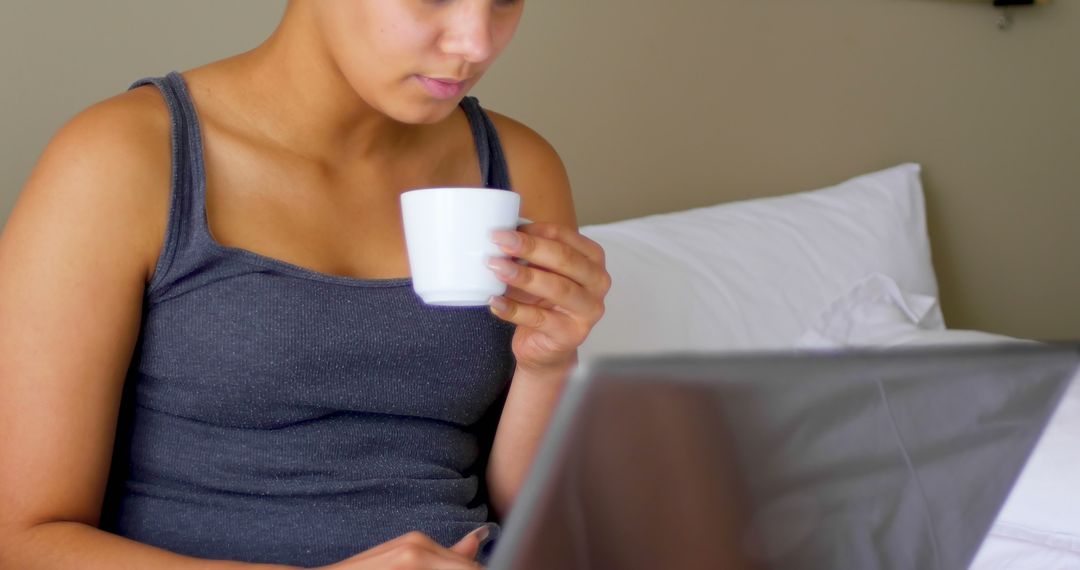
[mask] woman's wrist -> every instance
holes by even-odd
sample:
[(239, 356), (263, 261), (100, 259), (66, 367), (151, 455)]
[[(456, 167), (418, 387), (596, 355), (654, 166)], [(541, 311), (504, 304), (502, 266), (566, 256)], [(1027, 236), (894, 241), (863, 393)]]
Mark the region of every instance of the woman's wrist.
[(561, 382), (568, 378), (578, 364), (578, 356), (576, 350), (570, 357), (562, 361), (540, 364), (523, 362), (519, 361), (515, 369), (514, 380), (548, 382)]

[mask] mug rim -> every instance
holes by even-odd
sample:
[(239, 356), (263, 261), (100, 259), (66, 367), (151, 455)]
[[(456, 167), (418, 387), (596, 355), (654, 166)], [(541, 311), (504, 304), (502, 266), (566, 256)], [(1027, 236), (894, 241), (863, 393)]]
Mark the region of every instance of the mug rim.
[(443, 187), (438, 187), (420, 188), (409, 190), (402, 192), (401, 196), (421, 193), (442, 192), (458, 191), (487, 192), (494, 192), (516, 194), (513, 190), (494, 188), (466, 186), (445, 186)]

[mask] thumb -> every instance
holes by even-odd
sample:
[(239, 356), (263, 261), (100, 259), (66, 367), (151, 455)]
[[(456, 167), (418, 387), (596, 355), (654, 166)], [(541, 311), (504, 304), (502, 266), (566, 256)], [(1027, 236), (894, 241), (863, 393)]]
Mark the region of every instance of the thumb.
[(475, 559), (481, 546), (490, 533), (489, 525), (485, 524), (470, 532), (457, 543), (449, 549), (470, 559)]

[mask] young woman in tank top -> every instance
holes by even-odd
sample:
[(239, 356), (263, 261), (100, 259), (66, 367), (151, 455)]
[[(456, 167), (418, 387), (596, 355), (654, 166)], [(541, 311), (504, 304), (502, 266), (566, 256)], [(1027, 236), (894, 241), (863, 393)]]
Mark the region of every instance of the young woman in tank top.
[[(524, 0), (290, 0), (276, 32), (252, 51), (185, 72), (139, 81), (128, 91), (82, 111), (55, 135), (30, 176), (0, 241), (0, 568), (117, 569), (221, 568), (456, 569), (477, 568), (519, 490), (581, 343), (601, 316), (610, 281), (600, 247), (578, 233), (566, 172), (557, 154), (537, 133), (505, 116), (484, 112), (467, 94), (511, 40), (524, 10)], [(492, 263), (509, 291), (478, 310), (441, 310), (423, 305), (411, 291), (398, 202), (401, 192), (421, 187), (484, 185), (521, 194), (523, 215), (536, 223), (494, 236), (505, 252), (529, 264)]]

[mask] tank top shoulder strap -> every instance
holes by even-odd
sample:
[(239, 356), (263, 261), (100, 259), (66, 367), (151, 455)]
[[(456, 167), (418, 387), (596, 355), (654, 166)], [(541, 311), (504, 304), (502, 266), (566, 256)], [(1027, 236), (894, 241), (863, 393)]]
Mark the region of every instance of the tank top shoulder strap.
[(498, 134), (493, 123), (476, 98), (468, 95), (462, 101), (461, 106), (466, 114), (472, 131), (480, 164), (484, 187), (508, 190), (512, 189), (508, 167)]
[[(206, 219), (206, 182), (202, 135), (196, 110), (183, 76), (175, 71), (163, 77), (149, 77), (133, 82), (129, 90), (152, 84), (160, 91), (167, 105), (171, 121), (172, 174), (169, 218), (162, 251), (147, 290), (153, 299), (162, 290), (169, 288), (169, 275), (184, 275), (221, 254), (210, 234)], [(512, 188), (504, 152), (493, 122), (474, 97), (465, 97), (461, 104), (471, 128), (485, 187), (508, 190)]]
[(151, 292), (160, 287), (173, 266), (182, 257), (197, 254), (198, 245), (206, 245), (207, 236), (201, 235), (205, 224), (205, 169), (199, 123), (194, 106), (182, 76), (174, 71), (163, 77), (151, 77), (138, 80), (130, 86), (128, 90), (147, 85), (154, 85), (161, 93), (167, 105), (171, 121), (172, 174), (169, 218), (163, 247), (152, 279), (148, 287)]

